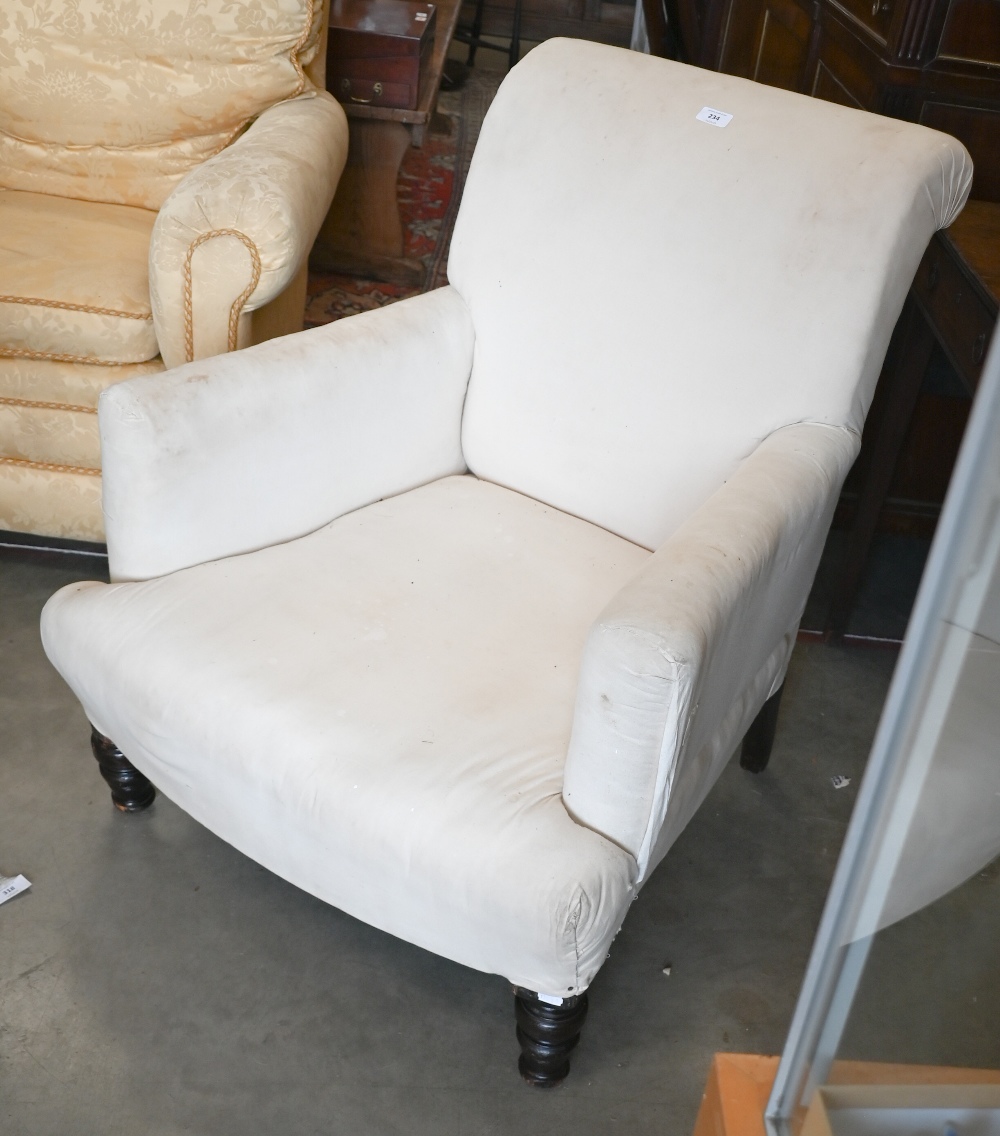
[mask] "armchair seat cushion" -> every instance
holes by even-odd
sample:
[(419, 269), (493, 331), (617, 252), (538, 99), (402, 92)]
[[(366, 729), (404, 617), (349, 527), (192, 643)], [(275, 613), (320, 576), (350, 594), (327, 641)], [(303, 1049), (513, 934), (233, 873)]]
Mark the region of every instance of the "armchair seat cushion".
[(613, 534), (504, 488), (457, 475), (360, 509), (299, 540), (138, 583), (71, 585), (47, 606), (42, 631), (51, 657), (80, 694), (89, 715), (172, 800), (236, 847), (306, 890), (369, 923), (442, 955), (535, 989), (562, 994), (587, 987), (628, 907), (637, 869), (631, 855), (571, 819), (560, 799), (581, 655), (589, 627), (606, 603), (649, 557), (647, 552)]
[(1, 190), (0, 203), (0, 356), (100, 364), (132, 364), (152, 360), (158, 353), (150, 303), (147, 256), (156, 213), (142, 208), (70, 199), (13, 190)]

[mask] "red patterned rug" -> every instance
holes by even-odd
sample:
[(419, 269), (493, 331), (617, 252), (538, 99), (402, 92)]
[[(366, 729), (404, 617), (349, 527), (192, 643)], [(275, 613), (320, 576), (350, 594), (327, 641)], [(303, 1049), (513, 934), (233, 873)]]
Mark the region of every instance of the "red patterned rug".
[(437, 110), (451, 122), (450, 134), (428, 133), (422, 148), (410, 148), (404, 158), (399, 177), (398, 194), (405, 235), (405, 256), (422, 260), (426, 270), (423, 287), (409, 287), (331, 273), (310, 273), (305, 327), (311, 327), (385, 305), (447, 283), (447, 255), (459, 202), (482, 120), (503, 76), (501, 72), (474, 69), (460, 91), (441, 94)]

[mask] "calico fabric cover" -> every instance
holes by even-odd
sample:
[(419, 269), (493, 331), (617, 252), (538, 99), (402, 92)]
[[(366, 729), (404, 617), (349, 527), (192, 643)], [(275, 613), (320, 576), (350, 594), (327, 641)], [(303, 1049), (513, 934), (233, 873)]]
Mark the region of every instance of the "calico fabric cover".
[[(946, 135), (606, 45), (553, 40), (532, 51), (507, 77), (484, 123), (454, 233), (447, 288), (324, 328), (117, 385), (100, 400), (111, 584), (75, 584), (50, 599), (42, 619), (45, 649), (96, 725), (169, 797), (216, 833), (298, 886), (395, 935), (543, 994), (570, 995), (588, 986), (639, 886), (691, 817), (765, 699), (780, 685), (841, 484), (853, 458), (880, 363), (915, 269), (931, 235), (961, 209), (972, 177), (967, 153)], [(725, 130), (697, 119), (704, 105), (734, 114)]]

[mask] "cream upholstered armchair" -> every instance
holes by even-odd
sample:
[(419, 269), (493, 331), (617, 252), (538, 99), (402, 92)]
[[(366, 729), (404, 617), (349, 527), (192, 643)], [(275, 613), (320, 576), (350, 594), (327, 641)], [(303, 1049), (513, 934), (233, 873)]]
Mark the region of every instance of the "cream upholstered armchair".
[(93, 541), (103, 540), (97, 399), (110, 384), (302, 329), (308, 252), (329, 205), (346, 157), (347, 127), (341, 107), (323, 89), (324, 0), (259, 0), (251, 5), (218, 0), (142, 0), (126, 5), (99, 0), (60, 4), (12, 0), (0, 5), (0, 529)]
[[(289, 881), (381, 929), (515, 984), (522, 1074), (539, 1085), (564, 1077), (592, 984), (634, 896), (686, 824), (748, 730), (748, 765), (762, 767), (775, 703), (840, 486), (852, 459), (892, 327), (928, 238), (961, 209), (972, 172), (964, 148), (943, 134), (658, 59), (594, 44), (555, 39), (536, 49), (507, 76), (485, 121), (461, 206), (449, 262), (450, 287), (297, 336), (110, 388), (101, 401), (111, 584), (79, 583), (56, 593), (42, 616), (45, 648), (94, 723), (93, 747), (120, 809), (144, 808), (157, 787), (211, 830)], [(724, 129), (698, 118), (706, 105), (734, 116)]]

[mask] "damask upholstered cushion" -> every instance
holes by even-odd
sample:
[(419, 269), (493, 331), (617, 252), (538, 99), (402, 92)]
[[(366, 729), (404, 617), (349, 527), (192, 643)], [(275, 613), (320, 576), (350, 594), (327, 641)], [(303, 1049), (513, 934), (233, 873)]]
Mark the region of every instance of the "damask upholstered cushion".
[(95, 541), (104, 540), (101, 504), (100, 445), (96, 405), (101, 392), (113, 384), (164, 370), (160, 357), (143, 363), (105, 366), (0, 355), (0, 529), (43, 532), (48, 535)]
[(321, 0), (254, 0), (248, 3), (225, 0), (134, 0), (125, 6), (118, 0), (6, 0), (0, 7), (0, 185), (62, 196), (158, 208), (183, 175), (232, 141), (255, 116), (274, 103), (314, 91), (302, 68), (316, 55), (322, 12)]
[(148, 249), (156, 214), (144, 209), (6, 190), (0, 192), (0, 354), (74, 362), (114, 364), (147, 362), (159, 353), (149, 304)]
[(145, 209), (0, 189), (0, 528), (93, 540), (103, 540), (97, 401), (102, 391), (114, 383), (163, 369), (153, 328), (148, 283), (148, 246), (156, 214)]

